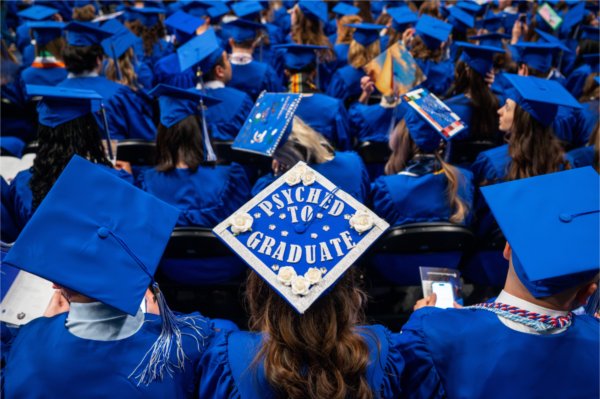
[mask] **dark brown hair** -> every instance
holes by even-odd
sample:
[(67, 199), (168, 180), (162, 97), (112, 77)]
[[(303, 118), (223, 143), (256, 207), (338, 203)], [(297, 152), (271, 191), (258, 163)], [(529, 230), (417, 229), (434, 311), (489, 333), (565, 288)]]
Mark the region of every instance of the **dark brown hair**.
[(161, 19), (152, 27), (147, 27), (138, 20), (131, 21), (126, 23), (126, 26), (137, 36), (142, 38), (143, 42), (144, 54), (149, 57), (153, 52), (153, 48), (156, 43), (160, 43), (160, 39), (165, 36), (166, 32), (164, 25)]
[(158, 125), (156, 146), (157, 148), (157, 164), (156, 169), (161, 172), (167, 172), (175, 169), (180, 162), (185, 163), (192, 172), (195, 172), (202, 163), (204, 158), (203, 137), (199, 117), (195, 115), (190, 115), (169, 128), (165, 127), (162, 123)]
[(430, 49), (419, 36), (414, 36), (412, 40), (410, 52), (414, 58), (423, 59), (429, 59), (435, 62), (439, 62), (442, 60), (443, 52), (440, 46), (436, 49)]
[(96, 10), (93, 4), (88, 4), (82, 7), (78, 7), (73, 8), (72, 19), (76, 21), (89, 22), (96, 18)]
[(509, 155), (512, 159), (507, 176), (505, 180), (510, 181), (555, 172), (568, 168), (569, 166), (564, 157), (564, 151), (560, 142), (555, 136), (551, 126), (545, 127), (517, 104), (515, 104), (513, 123), (510, 132), (508, 142)]
[(62, 55), (67, 71), (76, 74), (80, 74), (84, 72), (91, 71), (98, 66), (98, 59), (103, 57), (103, 50), (100, 45), (84, 46), (85, 47), (66, 45), (63, 50)]
[(369, 360), (369, 348), (363, 338), (356, 330), (356, 326), (364, 321), (364, 308), (366, 301), (366, 294), (357, 286), (355, 271), (352, 266), (329, 292), (321, 297), (303, 315), (297, 312), (255, 272), (251, 271), (248, 277), (246, 292), (246, 302), (249, 309), (251, 330), (265, 332), (265, 339), (255, 359), (255, 363), (263, 362), (267, 380), (279, 398), (294, 399), (349, 399), (353, 398), (370, 399), (374, 396), (366, 378), (366, 372)]
[(321, 60), (327, 62), (335, 59), (335, 55), (332, 49), (332, 45), (328, 38), (324, 33), (322, 25), (320, 21), (313, 18), (306, 17), (299, 6), (295, 6), (293, 10), (296, 16), (296, 22), (291, 29), (291, 36), (294, 43), (300, 44), (328, 46), (328, 48), (323, 50), (319, 50), (318, 53)]
[(48, 52), (52, 54), (57, 60), (62, 60), (62, 53), (66, 43), (63, 37), (58, 37), (43, 45), (35, 44), (35, 50), (36, 56), (40, 56), (42, 52)]

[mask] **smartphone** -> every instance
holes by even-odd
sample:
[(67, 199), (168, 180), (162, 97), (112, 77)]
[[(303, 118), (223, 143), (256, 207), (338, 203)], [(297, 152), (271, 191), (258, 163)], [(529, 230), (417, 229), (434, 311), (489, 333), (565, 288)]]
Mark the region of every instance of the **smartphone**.
[(435, 307), (442, 308), (453, 308), (454, 304), (454, 292), (452, 284), (447, 282), (432, 282), (432, 292), (436, 294), (436, 300)]

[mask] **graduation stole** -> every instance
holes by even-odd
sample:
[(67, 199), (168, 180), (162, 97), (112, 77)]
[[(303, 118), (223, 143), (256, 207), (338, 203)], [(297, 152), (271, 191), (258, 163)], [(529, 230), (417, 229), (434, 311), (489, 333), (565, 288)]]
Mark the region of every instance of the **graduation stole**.
[(309, 77), (305, 74), (301, 73), (298, 73), (291, 76), (289, 80), (288, 87), (288, 92), (293, 93), (313, 93), (318, 92), (318, 88)]
[(43, 51), (45, 52), (41, 52), (39, 56), (35, 58), (34, 62), (33, 62), (31, 67), (44, 69), (45, 68), (65, 68), (65, 63), (58, 61), (51, 53)]
[(499, 316), (515, 322), (521, 324), (528, 326), (539, 332), (545, 332), (557, 329), (568, 328), (572, 323), (573, 313), (569, 312), (566, 316), (554, 317), (524, 310), (516, 307), (498, 302), (493, 302), (491, 303), (483, 303), (474, 305), (469, 307), (470, 308), (480, 309), (492, 312)]

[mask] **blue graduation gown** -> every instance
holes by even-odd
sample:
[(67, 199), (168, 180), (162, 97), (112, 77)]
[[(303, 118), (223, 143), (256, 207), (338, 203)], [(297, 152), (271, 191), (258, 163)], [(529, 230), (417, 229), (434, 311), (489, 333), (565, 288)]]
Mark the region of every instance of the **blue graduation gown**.
[(588, 166), (593, 166), (595, 147), (590, 145), (590, 146), (581, 147), (570, 151), (566, 154), (566, 158), (572, 168), (578, 168)]
[(10, 205), (10, 189), (8, 183), (0, 176), (1, 194), (1, 203), (0, 234), (3, 242), (9, 243), (14, 241), (18, 235), (18, 231)]
[(138, 45), (134, 46), (134, 52), (137, 58), (140, 62), (144, 62), (150, 65), (154, 65), (160, 59), (174, 52), (174, 46), (170, 43), (163, 39), (161, 39), (153, 45), (153, 49), (151, 54), (147, 55), (144, 54), (143, 42), (140, 41)]
[(387, 142), (394, 112), (394, 108), (389, 108), (383, 107), (379, 104), (367, 105), (359, 103), (354, 103), (349, 108), (351, 136), (359, 142), (373, 141), (378, 142)]
[[(33, 213), (32, 208), (32, 202), (33, 198), (31, 188), (28, 186), (32, 176), (31, 170), (25, 170), (18, 173), (12, 181), (10, 185), (9, 195), (9, 199), (12, 213), (19, 232), (20, 232), (31, 217)], [(120, 178), (132, 184), (133, 184), (133, 176), (124, 170), (117, 170), (103, 165), (99, 165)]]
[(250, 97), (245, 93), (239, 90), (229, 87), (225, 87), (214, 89), (207, 89), (206, 94), (221, 100), (221, 103), (208, 107), (205, 113), (207, 122), (213, 139), (216, 140), (226, 141), (235, 139), (250, 113), (254, 103)]
[(572, 325), (563, 333), (542, 336), (515, 331), (503, 325), (496, 315), (485, 310), (465, 309), (440, 309), (429, 307), (417, 310), (403, 327), (399, 342), (405, 363), (402, 379), (402, 389), (408, 398), (558, 398), (597, 398), (600, 394), (599, 342), (600, 330), (598, 321), (588, 316), (575, 316)]
[(154, 85), (163, 84), (169, 85), (185, 89), (191, 88), (196, 86), (196, 79), (194, 71), (190, 68), (183, 72), (180, 72), (180, 66), (177, 54), (176, 53), (172, 53), (158, 60), (154, 66)]
[[(348, 44), (336, 44), (333, 46), (333, 50), (336, 56), (337, 61), (340, 68), (348, 64), (348, 53), (350, 45)], [(334, 41), (331, 42), (334, 43)]]
[(432, 60), (416, 59), (417, 63), (427, 78), (420, 86), (439, 96), (443, 95), (448, 91), (454, 80), (454, 64), (449, 60), (445, 60), (438, 63)]
[(593, 71), (591, 66), (584, 63), (578, 67), (570, 73), (567, 79), (566, 87), (571, 93), (574, 97), (578, 99), (582, 94), (584, 85), (587, 78)]
[(66, 69), (61, 67), (49, 68), (38, 68), (30, 66), (21, 71), (21, 77), (23, 85), (38, 85), (55, 86), (67, 78), (68, 73)]
[(31, 65), (35, 59), (35, 46), (31, 45), (26, 46), (22, 53), (22, 65)]
[(600, 99), (595, 99), (588, 102), (580, 104), (584, 107), (580, 110), (575, 111), (577, 118), (577, 127), (576, 129), (579, 133), (579, 141), (583, 145), (588, 143), (589, 139), (593, 132), (593, 130), (598, 122), (600, 117)]
[[(586, 121), (581, 114), (582, 110), (559, 106), (555, 117), (552, 124), (553, 131), (556, 137), (567, 144), (567, 146), (578, 147), (585, 145), (587, 142), (591, 133), (591, 129), (586, 126)], [(588, 131), (583, 131), (588, 128)]]
[(481, 152), (477, 157), (471, 168), (473, 175), (475, 184), (480, 185), (485, 182), (490, 183), (494, 183), (502, 181), (507, 175), (511, 160), (508, 150), (508, 143), (500, 146)]
[(34, 122), (36, 119), (34, 115), (29, 112), (24, 94), (23, 89), (18, 76), (14, 76), (12, 81), (1, 85), (0, 92), (0, 96), (2, 99), (2, 116), (0, 119), (0, 129), (2, 136), (11, 136), (18, 137), (26, 143), (35, 138), (36, 134)]
[(444, 100), (444, 102), (452, 111), (458, 115), (463, 122), (467, 125), (453, 140), (464, 140), (470, 138), (471, 133), (470, 129), (471, 121), (473, 110), (473, 106), (471, 101), (468, 97), (463, 94), (459, 94), (448, 99)]
[[(449, 221), (452, 211), (447, 195), (448, 181), (447, 176), (443, 173), (428, 173), (418, 176), (406, 174), (401, 174), (382, 176), (376, 179), (372, 186), (373, 211), (394, 226), (412, 223), (443, 221)], [(473, 176), (471, 172), (462, 168), (457, 168), (461, 175), (458, 194), (461, 199), (466, 205), (468, 210), (463, 223), (467, 226), (470, 222), (474, 193)]]
[[(226, 399), (230, 398), (243, 399), (259, 398), (266, 399), (274, 399), (276, 396), (265, 377), (264, 362), (259, 362), (254, 366), (253, 360), (261, 346), (262, 335), (258, 333), (240, 332), (227, 332), (216, 336), (211, 346), (207, 350), (202, 358), (200, 365), (200, 378), (198, 398)], [(369, 347), (370, 359), (366, 371), (366, 378), (376, 397), (383, 399), (400, 397), (400, 378), (404, 361), (398, 354), (396, 348), (396, 343), (399, 337), (380, 325), (362, 326), (357, 329)]]
[[(126, 86), (111, 81), (101, 76), (95, 77), (81, 77), (63, 80), (58, 86), (79, 89), (94, 90), (103, 97), (103, 103), (106, 110), (106, 116), (110, 133), (111, 139), (121, 140), (128, 138), (134, 138), (148, 140), (155, 140), (156, 128), (152, 120), (152, 115), (144, 97), (136, 93)], [(101, 116), (96, 115), (99, 126), (104, 127), (103, 121)]]
[(351, 143), (349, 132), (348, 114), (344, 106), (343, 102), (335, 98), (319, 93), (303, 95), (296, 114), (313, 129), (320, 133), (332, 143), (336, 149), (345, 150), (350, 149)]
[[(211, 323), (197, 322), (199, 334), (188, 328), (182, 329), (182, 343), (186, 355), (183, 371), (178, 371), (170, 375), (166, 372), (162, 381), (155, 381), (148, 385), (143, 384), (137, 385), (136, 380), (127, 378), (135, 369), (161, 332), (161, 320), (159, 316), (149, 314), (145, 315), (146, 320), (140, 329), (132, 336), (118, 341), (98, 341), (83, 339), (71, 334), (65, 327), (67, 313), (63, 313), (51, 318), (39, 317), (21, 328), (8, 355), (5, 371), (4, 393), (11, 398), (36, 398), (49, 397), (98, 399), (111, 397), (134, 398), (190, 398), (194, 396), (198, 377), (196, 367), (213, 334)], [(176, 356), (174, 347), (170, 355), (172, 361)]]
[[(368, 199), (370, 185), (368, 172), (362, 160), (358, 154), (354, 152), (349, 151), (347, 152), (335, 152), (335, 156), (333, 160), (320, 164), (311, 164), (310, 166), (338, 186), (357, 200), (363, 203)], [(256, 195), (276, 179), (272, 172), (257, 180), (252, 190), (252, 196)]]
[(240, 165), (234, 163), (227, 166), (223, 165), (213, 166), (200, 166), (195, 173), (187, 169), (177, 169), (167, 172), (159, 172), (154, 168), (144, 171), (139, 177), (138, 184), (143, 190), (172, 205), (181, 210), (177, 226), (190, 226), (213, 227), (232, 214), (250, 198), (250, 185), (244, 170)]
[(360, 84), (360, 80), (365, 74), (362, 69), (357, 69), (350, 65), (346, 65), (335, 72), (331, 78), (326, 93), (328, 95), (342, 100), (345, 104), (349, 104), (359, 98), (362, 92)]
[(249, 63), (242, 65), (232, 64), (232, 78), (228, 85), (246, 93), (255, 101), (256, 99), (263, 90), (270, 92), (280, 92), (284, 91), (281, 78), (270, 65), (254, 60)]

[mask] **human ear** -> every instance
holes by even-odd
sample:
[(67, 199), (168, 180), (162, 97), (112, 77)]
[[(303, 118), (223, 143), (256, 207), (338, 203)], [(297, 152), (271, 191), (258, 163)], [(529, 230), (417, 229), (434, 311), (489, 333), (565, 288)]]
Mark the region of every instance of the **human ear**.
[(510, 245), (507, 241), (504, 249), (503, 252), (503, 257), (508, 261), (510, 261), (512, 254), (512, 250)]

